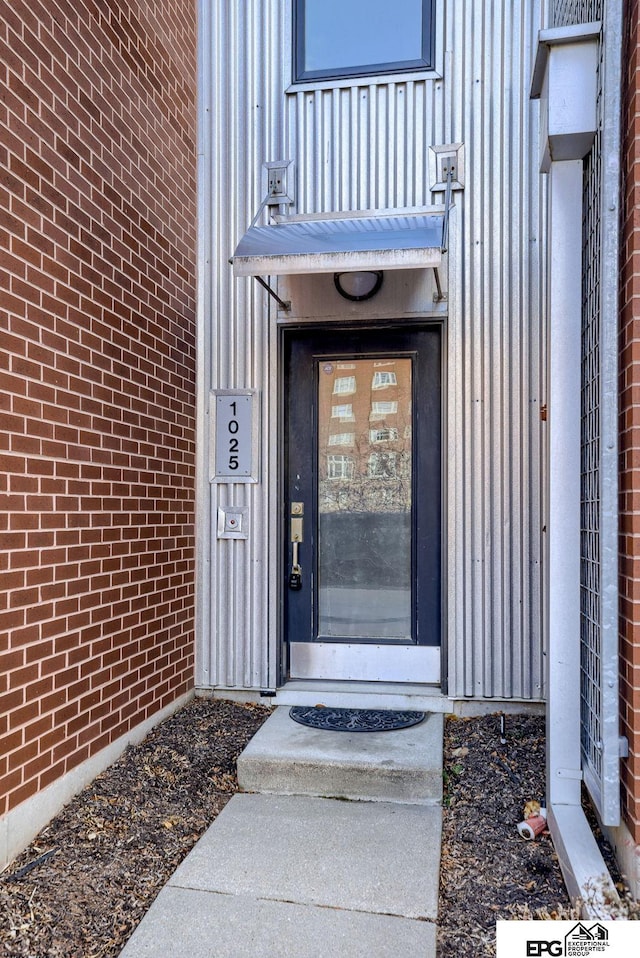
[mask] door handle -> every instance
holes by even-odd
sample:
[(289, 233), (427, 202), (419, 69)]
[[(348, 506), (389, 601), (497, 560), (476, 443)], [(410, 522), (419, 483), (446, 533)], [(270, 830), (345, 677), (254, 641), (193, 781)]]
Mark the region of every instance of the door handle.
[(291, 564), (291, 571), (289, 574), (289, 588), (296, 592), (298, 592), (302, 587), (302, 568), (298, 560), (298, 543), (294, 541), (292, 550), (293, 556), (293, 560)]
[(299, 543), (297, 540), (292, 543), (292, 566), (289, 578), (289, 588), (292, 590), (297, 591), (301, 589), (302, 585), (302, 570), (299, 561)]
[(300, 514), (301, 511), (299, 503), (292, 503), (292, 511), (290, 537), (292, 544), (292, 565), (289, 580), (289, 588), (295, 591), (301, 590), (302, 585), (302, 570), (299, 561), (299, 546), (303, 539), (303, 519)]

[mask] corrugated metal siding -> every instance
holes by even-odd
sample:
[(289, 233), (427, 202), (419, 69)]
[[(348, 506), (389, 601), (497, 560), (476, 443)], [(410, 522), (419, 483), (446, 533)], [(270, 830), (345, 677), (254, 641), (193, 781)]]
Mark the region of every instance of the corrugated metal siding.
[[(275, 361), (268, 351), (266, 302), (250, 279), (232, 282), (227, 259), (262, 199), (261, 165), (266, 159), (294, 159), (297, 171), (297, 210), (303, 213), (443, 203), (444, 194), (429, 191), (428, 146), (463, 141), (466, 152), (465, 190), (456, 194), (456, 226), (450, 249), (451, 278), (447, 344), (448, 413), (447, 602), (450, 695), (537, 698), (542, 696), (541, 579), (541, 424), (543, 341), (537, 128), (537, 106), (529, 103), (531, 57), (539, 24), (539, 3), (515, 4), (453, 0), (438, 5), (442, 78), (318, 90), (305, 88), (286, 95), (290, 20), (287, 0), (253, 0), (239, 5), (203, 2), (203, 18), (212, 13), (211, 110), (204, 103), (203, 124), (211, 128), (213, 159), (210, 211), (213, 255), (209, 295), (211, 322), (207, 387), (255, 387), (267, 395)], [(200, 684), (257, 687), (273, 681), (266, 668), (267, 630), (273, 630), (275, 570), (267, 568), (268, 543), (276, 530), (278, 504), (267, 457), (275, 452), (275, 410), (263, 402), (263, 485), (255, 487), (212, 487), (211, 513), (227, 499), (251, 506), (250, 543), (218, 542), (211, 532), (211, 652), (202, 649)]]
[(368, 85), (344, 89), (301, 91), (287, 98), (290, 155), (295, 156), (299, 172), (299, 212), (309, 212), (396, 208), (427, 205), (434, 201), (429, 188), (428, 161), (430, 144), (442, 142), (442, 83), (437, 81), (409, 82), (384, 85)]
[(458, 573), (452, 580), (450, 639), (453, 643), (450, 690), (459, 695), (536, 698), (542, 695), (542, 668), (540, 586), (541, 572), (541, 435), (540, 408), (543, 397), (540, 360), (543, 331), (541, 299), (540, 252), (541, 225), (538, 220), (537, 117), (528, 100), (531, 55), (538, 26), (537, 4), (469, 4), (448, 25), (447, 48), (453, 51), (452, 139), (465, 141), (468, 166), (460, 227), (460, 280), (450, 317), (449, 358), (457, 380), (448, 440), (455, 445), (455, 472), (450, 481), (458, 507), (449, 519), (455, 529)]
[[(275, 446), (275, 429), (265, 397), (271, 360), (269, 346), (266, 296), (253, 280), (234, 280), (228, 261), (238, 239), (253, 217), (262, 198), (261, 165), (265, 159), (282, 155), (282, 81), (273, 79), (264, 64), (278, 67), (284, 26), (282, 4), (260, 2), (236, 4), (209, 2), (201, 6), (200, 30), (208, 49), (202, 52), (205, 96), (201, 102), (201, 142), (208, 145), (212, 161), (202, 172), (201, 189), (205, 197), (202, 214), (201, 247), (212, 252), (201, 261), (201, 290), (205, 329), (201, 364), (203, 415), (208, 416), (208, 392), (215, 388), (255, 388), (261, 391), (262, 482), (257, 485), (211, 484), (209, 503), (209, 552), (203, 559), (205, 569), (200, 588), (207, 593), (196, 681), (198, 685), (237, 688), (260, 688), (269, 686), (268, 637), (275, 604), (269, 596), (268, 542), (271, 536), (269, 498), (271, 492), (264, 469), (266, 453)], [(250, 507), (250, 534), (248, 541), (216, 540), (217, 507), (231, 504)], [(208, 426), (203, 431), (202, 461), (208, 463)], [(207, 482), (204, 465), (200, 481)]]

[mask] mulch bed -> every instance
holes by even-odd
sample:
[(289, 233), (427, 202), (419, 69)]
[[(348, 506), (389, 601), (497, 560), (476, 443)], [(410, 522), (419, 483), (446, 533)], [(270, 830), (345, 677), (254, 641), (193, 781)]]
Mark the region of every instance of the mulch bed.
[[(40, 958), (115, 958), (167, 880), (237, 789), (236, 759), (270, 712), (265, 707), (197, 699), (155, 728), (141, 744), (129, 747), (121, 758), (64, 808), (0, 878), (0, 955)], [(55, 854), (19, 878), (20, 870), (54, 848)]]
[(440, 887), (438, 940), (440, 958), (495, 955), (495, 921), (501, 919), (552, 917), (569, 917), (570, 904), (551, 837), (544, 832), (534, 840), (526, 841), (518, 834), (517, 825), (523, 818), (525, 804), (532, 800), (545, 804), (545, 719), (540, 716), (505, 716), (503, 737), (498, 715), (469, 719), (448, 719), (445, 728), (443, 839)]
[[(236, 758), (270, 712), (262, 706), (196, 699), (152, 731), (142, 744), (129, 747), (121, 758), (62, 810), (0, 878), (0, 953), (8, 958), (115, 958), (166, 881), (236, 790)], [(527, 843), (516, 830), (526, 801), (544, 797), (544, 718), (528, 716), (507, 716), (505, 743), (501, 743), (498, 716), (446, 721), (444, 825), (438, 931), (439, 958), (495, 955), (495, 922), (497, 918), (569, 917), (569, 904), (551, 839), (545, 834)]]

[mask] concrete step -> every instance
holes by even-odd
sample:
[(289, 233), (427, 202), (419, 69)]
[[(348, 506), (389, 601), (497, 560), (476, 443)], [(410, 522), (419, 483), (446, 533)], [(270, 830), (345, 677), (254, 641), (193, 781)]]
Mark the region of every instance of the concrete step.
[(300, 725), (290, 718), (288, 708), (278, 707), (250, 742), (238, 760), (238, 778), (241, 789), (246, 792), (427, 805), (438, 804), (442, 798), (443, 715), (430, 713), (420, 725), (396, 731), (356, 733), (319, 730)]

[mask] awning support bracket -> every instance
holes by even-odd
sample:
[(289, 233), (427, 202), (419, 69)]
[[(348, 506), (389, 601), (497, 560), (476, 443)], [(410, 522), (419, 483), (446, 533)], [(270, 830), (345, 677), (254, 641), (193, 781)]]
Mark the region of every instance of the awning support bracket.
[(259, 206), (257, 211), (250, 225), (250, 228), (253, 228), (256, 224), (263, 211), (269, 202), (271, 198), (270, 192), (269, 194), (268, 192)]
[(454, 167), (451, 163), (447, 170), (446, 183), (445, 206), (443, 221), (441, 252), (444, 253), (448, 251), (449, 229), (449, 217), (451, 206), (451, 201), (452, 185), (454, 173)]
[(282, 310), (287, 312), (291, 310), (291, 302), (282, 300), (261, 276), (255, 275), (254, 277), (259, 284), (274, 298)]
[[(449, 228), (449, 217), (451, 206), (451, 199), (454, 170), (454, 166), (451, 162), (446, 170), (446, 184), (445, 205), (442, 229), (441, 253), (445, 254), (448, 250)], [(434, 302), (441, 302), (447, 298), (442, 289), (438, 267), (434, 267), (434, 278), (436, 287), (436, 291), (434, 295)]]
[[(259, 284), (275, 299), (281, 309), (287, 312), (291, 310), (291, 302), (282, 300), (260, 275), (254, 275), (254, 277)], [(228, 263), (233, 266), (233, 258), (229, 258)]]
[(440, 302), (446, 299), (446, 295), (443, 293), (441, 281), (438, 267), (433, 267), (434, 277), (436, 287), (436, 291), (433, 297), (434, 302)]

